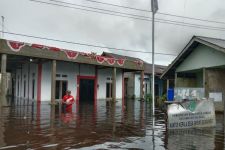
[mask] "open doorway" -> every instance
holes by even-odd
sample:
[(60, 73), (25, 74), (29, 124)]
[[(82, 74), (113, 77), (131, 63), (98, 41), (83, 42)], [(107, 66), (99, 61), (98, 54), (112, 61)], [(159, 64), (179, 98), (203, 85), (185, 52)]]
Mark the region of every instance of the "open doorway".
[(159, 96), (159, 85), (157, 84), (155, 84), (155, 96)]
[(96, 93), (95, 93), (96, 88), (96, 84), (95, 77), (84, 76), (80, 76), (78, 77), (79, 89), (79, 96), (78, 100), (79, 98), (79, 103), (83, 103), (94, 104), (95, 100)]

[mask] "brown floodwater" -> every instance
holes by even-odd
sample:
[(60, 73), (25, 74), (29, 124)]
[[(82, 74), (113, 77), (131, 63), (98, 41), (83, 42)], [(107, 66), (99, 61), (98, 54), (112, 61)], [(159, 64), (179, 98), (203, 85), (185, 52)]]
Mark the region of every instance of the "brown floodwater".
[(160, 109), (156, 109), (156, 114), (154, 120), (152, 117), (151, 104), (139, 101), (129, 100), (125, 101), (124, 108), (119, 101), (115, 104), (104, 100), (99, 100), (96, 105), (92, 104), (87, 104), (74, 105), (73, 109), (73, 113), (61, 114), (60, 111), (54, 111), (48, 103), (37, 104), (30, 101), (19, 100), (15, 100), (10, 107), (4, 107), (0, 113), (0, 149), (16, 149), (20, 150), (29, 149), (82, 149), (86, 150), (93, 149), (135, 149), (160, 150), (169, 149), (173, 150), (178, 149), (201, 150), (224, 149), (224, 132), (223, 115), (218, 113), (216, 117), (217, 123), (215, 128), (177, 130), (167, 130), (166, 127), (165, 115)]

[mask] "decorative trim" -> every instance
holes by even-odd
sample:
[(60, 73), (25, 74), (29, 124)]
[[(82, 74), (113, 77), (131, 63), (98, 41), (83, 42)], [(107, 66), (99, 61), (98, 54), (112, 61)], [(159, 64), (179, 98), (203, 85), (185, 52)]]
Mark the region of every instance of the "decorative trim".
[(79, 53), (79, 52), (68, 50), (63, 50), (66, 55), (68, 59), (76, 59), (78, 57)]
[(32, 49), (33, 48), (44, 49), (46, 47), (43, 45), (35, 44), (31, 44)]
[(15, 52), (19, 52), (21, 49), (22, 48), (25, 46), (25, 43), (21, 42), (13, 41), (9, 41), (8, 39), (7, 44), (9, 46), (11, 50)]
[(61, 49), (56, 47), (50, 47), (46, 46), (47, 49), (51, 51), (57, 52), (61, 51)]
[(108, 64), (110, 65), (114, 65), (115, 63), (115, 59), (113, 58), (105, 58)]
[(117, 59), (116, 61), (119, 66), (123, 66), (125, 62), (125, 59)]
[(105, 57), (101, 56), (96, 56), (96, 59), (99, 64), (100, 64), (104, 63), (105, 59)]
[(143, 66), (144, 62), (141, 60), (138, 60), (134, 61), (134, 62), (141, 67)]

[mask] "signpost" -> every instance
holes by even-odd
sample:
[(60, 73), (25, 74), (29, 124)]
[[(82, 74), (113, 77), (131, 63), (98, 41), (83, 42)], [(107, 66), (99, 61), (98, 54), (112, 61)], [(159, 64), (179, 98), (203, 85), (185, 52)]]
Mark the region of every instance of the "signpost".
[(152, 105), (153, 117), (155, 114), (155, 67), (154, 62), (155, 64), (154, 59), (155, 55), (154, 44), (154, 25), (155, 21), (154, 23), (155, 13), (157, 12), (158, 8), (158, 2), (157, 0), (153, 0), (151, 1), (152, 17)]
[(213, 127), (216, 125), (215, 116), (215, 111), (214, 104), (212, 100), (191, 100), (189, 101), (179, 102), (168, 105), (167, 113), (168, 117), (168, 128), (171, 129), (175, 129), (192, 128), (197, 127), (195, 128), (202, 127)]

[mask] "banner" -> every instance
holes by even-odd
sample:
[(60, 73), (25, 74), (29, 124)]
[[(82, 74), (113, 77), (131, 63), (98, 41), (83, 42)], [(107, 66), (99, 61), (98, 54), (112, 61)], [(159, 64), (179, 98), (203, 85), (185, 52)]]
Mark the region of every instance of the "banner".
[(205, 89), (203, 88), (174, 88), (174, 100), (177, 101), (182, 101), (182, 99), (187, 99), (192, 100), (197, 99), (201, 99), (205, 97)]
[(171, 129), (194, 128), (192, 127), (211, 127), (215, 126), (216, 123), (215, 118), (215, 110), (213, 101), (209, 100), (200, 100), (196, 101), (192, 100), (191, 101), (187, 101), (178, 103), (175, 103), (168, 105), (167, 113), (168, 117), (168, 128)]

